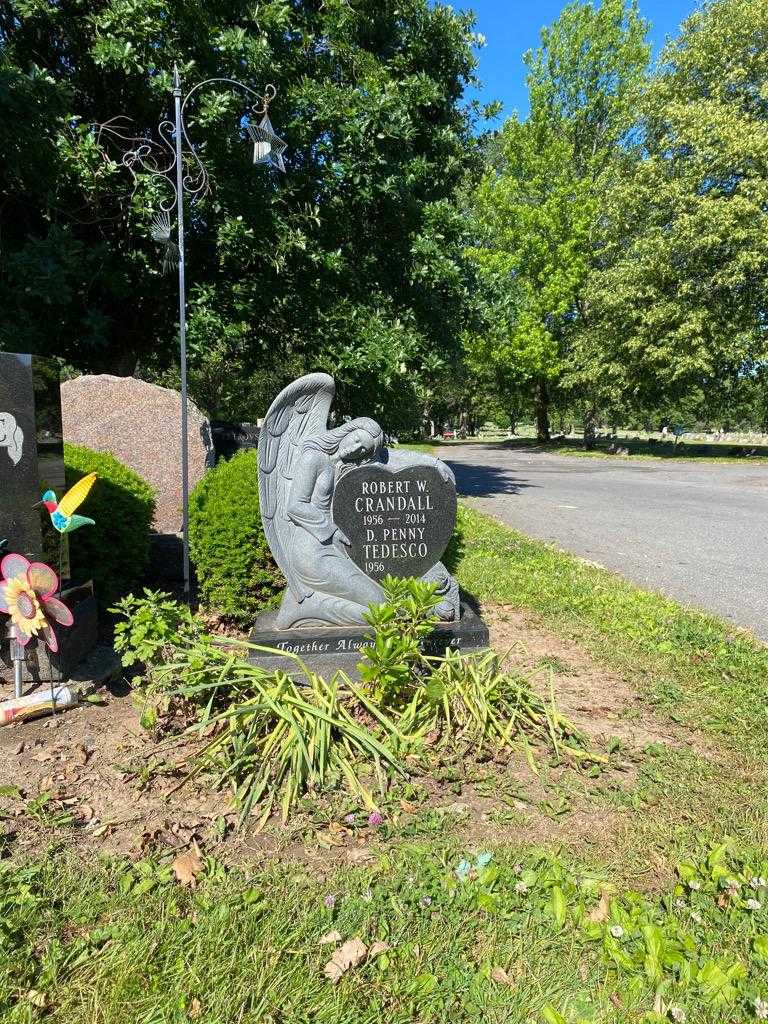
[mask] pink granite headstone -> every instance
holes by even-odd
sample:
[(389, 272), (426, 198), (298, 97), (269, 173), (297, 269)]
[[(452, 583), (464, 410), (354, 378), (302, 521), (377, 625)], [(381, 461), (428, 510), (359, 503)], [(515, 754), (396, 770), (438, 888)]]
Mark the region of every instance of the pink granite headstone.
[[(154, 527), (158, 533), (179, 533), (182, 527), (181, 462), (181, 398), (178, 392), (133, 378), (108, 375), (84, 376), (65, 382), (61, 388), (64, 437), (66, 442), (109, 453), (143, 477), (157, 492), (157, 504)], [(213, 461), (210, 426), (203, 414), (190, 401), (188, 438), (190, 491), (197, 484)]]

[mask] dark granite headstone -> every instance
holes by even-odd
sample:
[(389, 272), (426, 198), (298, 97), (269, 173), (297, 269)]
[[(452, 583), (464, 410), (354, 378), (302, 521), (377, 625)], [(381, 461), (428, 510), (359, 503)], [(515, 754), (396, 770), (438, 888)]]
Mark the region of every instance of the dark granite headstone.
[(422, 579), (435, 586), (434, 614), (438, 622), (427, 646), (432, 654), (454, 647), (463, 650), (488, 646), (488, 630), (477, 615), (460, 602), (459, 586), (441, 560), (454, 529), (457, 509), (455, 482), (450, 467), (426, 453), (387, 449), (380, 424), (368, 417), (353, 418), (331, 429), (327, 425), (335, 390), (334, 380), (325, 373), (310, 373), (289, 384), (272, 402), (260, 431), (258, 468), (260, 508), (266, 537), (274, 558), (288, 581), (278, 613), (260, 615), (251, 636), (251, 661), (264, 667), (285, 669), (292, 659), (275, 655), (274, 648), (302, 657), (319, 672), (342, 668), (354, 674), (360, 649), (370, 635), (367, 610), (387, 598), (380, 582), (387, 576)]
[(235, 453), (241, 450), (252, 450), (258, 448), (259, 428), (256, 424), (248, 423), (234, 423), (219, 421), (212, 421), (210, 425), (213, 446), (216, 460), (231, 458)]
[(366, 574), (375, 579), (382, 579), (389, 574), (398, 577), (420, 577), (439, 562), (452, 535), (455, 523), (457, 504), (455, 485), (432, 466), (418, 464), (399, 469), (374, 463), (353, 468), (343, 475), (336, 485), (333, 501), (333, 519), (350, 541), (349, 556)]
[[(45, 490), (52, 489), (60, 499), (66, 489), (64, 468), (59, 366), (55, 361), (29, 355), (0, 352), (0, 541), (6, 540), (3, 551), (22, 553), (31, 559), (46, 562), (59, 574), (64, 585), (70, 576), (68, 537), (55, 532), (45, 508), (35, 508)], [(51, 656), (43, 643), (30, 643), (25, 670), (25, 681), (65, 679), (70, 671), (95, 645), (97, 637), (96, 603), (90, 586), (66, 590), (62, 596), (73, 612), (76, 621), (70, 629), (56, 628), (60, 644), (60, 653)], [(6, 616), (0, 614), (0, 680), (12, 680), (12, 667), (5, 639)]]
[[(372, 629), (366, 626), (335, 626), (276, 629), (276, 612), (267, 612), (260, 617), (258, 631), (251, 636), (251, 641), (261, 646), (296, 655), (319, 674), (329, 676), (341, 669), (353, 678), (359, 677), (357, 666), (361, 659), (360, 650), (372, 641)], [(472, 608), (462, 603), (460, 617), (456, 622), (438, 623), (424, 645), (425, 654), (441, 655), (448, 649), (465, 653), (487, 649), (489, 642), (488, 627)], [(293, 659), (266, 651), (250, 650), (249, 659), (252, 664), (269, 671), (282, 671), (303, 681), (303, 672)]]
[(67, 537), (62, 544), (60, 536), (52, 527), (45, 509), (35, 508), (45, 490), (52, 489), (61, 497), (65, 487), (58, 363), (29, 355), (0, 352), (0, 540), (7, 540), (6, 551), (16, 551), (49, 563), (66, 578), (69, 574)]

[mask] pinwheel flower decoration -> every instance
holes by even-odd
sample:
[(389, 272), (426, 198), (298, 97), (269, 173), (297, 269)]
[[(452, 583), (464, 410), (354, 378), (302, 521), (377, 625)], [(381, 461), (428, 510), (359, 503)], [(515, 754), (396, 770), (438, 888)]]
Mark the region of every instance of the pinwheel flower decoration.
[(0, 561), (0, 611), (10, 616), (12, 622), (17, 628), (17, 642), (23, 646), (27, 645), (33, 637), (41, 637), (53, 653), (58, 652), (58, 642), (53, 626), (54, 622), (64, 626), (71, 626), (74, 620), (71, 610), (55, 596), (59, 586), (58, 576), (49, 566), (39, 562), (30, 563), (23, 555), (12, 553), (5, 556)]

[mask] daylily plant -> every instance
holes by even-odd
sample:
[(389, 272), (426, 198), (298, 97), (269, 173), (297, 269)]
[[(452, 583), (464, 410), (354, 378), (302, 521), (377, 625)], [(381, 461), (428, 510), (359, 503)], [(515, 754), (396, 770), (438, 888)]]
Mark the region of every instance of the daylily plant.
[(59, 588), (59, 581), (55, 572), (46, 564), (39, 562), (30, 563), (23, 555), (12, 553), (3, 557), (0, 563), (0, 611), (10, 616), (12, 622), (17, 628), (17, 641), (25, 647), (32, 638), (40, 636), (52, 652), (58, 652), (58, 641), (53, 626), (54, 622), (70, 627), (74, 622), (71, 610), (60, 600), (54, 596)]

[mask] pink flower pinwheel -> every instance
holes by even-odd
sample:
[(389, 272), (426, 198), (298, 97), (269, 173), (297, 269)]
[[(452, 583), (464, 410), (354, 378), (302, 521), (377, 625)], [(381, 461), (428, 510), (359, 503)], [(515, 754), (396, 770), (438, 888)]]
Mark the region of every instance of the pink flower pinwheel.
[(17, 641), (25, 647), (32, 638), (40, 634), (51, 651), (58, 652), (58, 642), (52, 623), (56, 622), (64, 626), (71, 626), (74, 620), (71, 610), (54, 595), (59, 587), (58, 577), (50, 567), (40, 562), (30, 563), (23, 555), (11, 553), (0, 559), (0, 611), (10, 616), (12, 622), (17, 628)]

